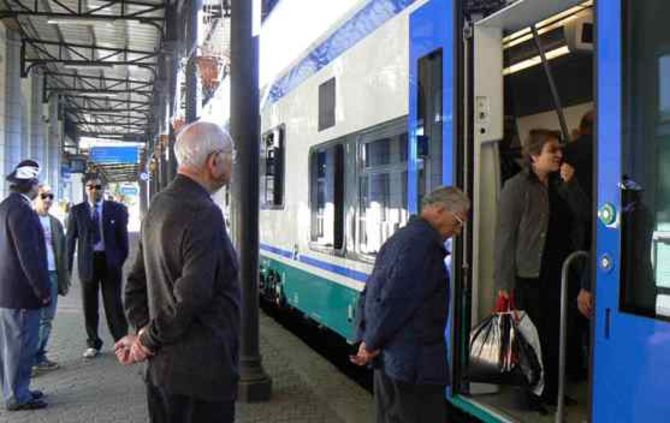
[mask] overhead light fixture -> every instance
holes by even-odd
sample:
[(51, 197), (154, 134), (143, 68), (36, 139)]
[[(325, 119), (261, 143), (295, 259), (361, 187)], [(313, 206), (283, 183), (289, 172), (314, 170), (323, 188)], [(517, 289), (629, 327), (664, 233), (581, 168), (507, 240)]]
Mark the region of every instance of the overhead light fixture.
[(47, 24), (70, 25), (74, 24), (83, 25), (91, 25), (102, 24), (113, 27), (115, 20), (103, 17), (95, 18), (97, 17), (83, 16), (70, 16), (66, 17), (51, 18), (47, 20)]
[[(541, 55), (538, 55), (533, 57), (514, 64), (508, 67), (503, 69), (503, 75), (510, 75), (521, 71), (540, 64), (542, 63)], [(545, 54), (547, 60), (551, 60), (571, 53), (567, 45), (561, 47), (548, 51)]]
[(88, 92), (83, 92), (75, 93), (80, 96), (91, 97), (118, 97), (119, 93), (114, 92), (96, 91), (92, 91)]
[(80, 70), (84, 69), (87, 70), (99, 70), (110, 69), (114, 67), (114, 64), (110, 63), (98, 62), (81, 62), (79, 63), (66, 63), (63, 65), (65, 69)]

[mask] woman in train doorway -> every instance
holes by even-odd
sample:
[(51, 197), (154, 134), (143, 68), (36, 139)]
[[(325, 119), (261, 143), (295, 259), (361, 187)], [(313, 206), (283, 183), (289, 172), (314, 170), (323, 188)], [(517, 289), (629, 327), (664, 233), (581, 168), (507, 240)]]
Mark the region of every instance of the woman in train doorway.
[(562, 263), (569, 254), (582, 245), (582, 225), (589, 216), (589, 204), (575, 177), (575, 169), (563, 161), (560, 133), (544, 129), (531, 130), (523, 149), (526, 168), (507, 181), (502, 190), (499, 203), (495, 247), (495, 284), (498, 291), (506, 296), (513, 291), (517, 308), (526, 312), (536, 326), (540, 337), (545, 375), (545, 386), (542, 398), (527, 392), (530, 408), (546, 415), (545, 404), (556, 404), (558, 387), (559, 332), (560, 326), (560, 291)]

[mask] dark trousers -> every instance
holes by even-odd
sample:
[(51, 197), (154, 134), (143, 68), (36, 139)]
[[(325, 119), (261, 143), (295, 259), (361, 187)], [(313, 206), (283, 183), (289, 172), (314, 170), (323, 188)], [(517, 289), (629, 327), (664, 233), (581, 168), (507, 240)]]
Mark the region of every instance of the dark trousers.
[(389, 378), (382, 370), (374, 369), (374, 396), (376, 423), (443, 423), (447, 421), (446, 412), (445, 385), (420, 385), (408, 383)]
[(128, 326), (124, 313), (121, 296), (122, 274), (122, 269), (108, 269), (104, 253), (94, 253), (93, 274), (93, 280), (81, 280), (84, 313), (88, 347), (100, 350), (103, 341), (98, 337), (98, 324), (99, 320), (98, 307), (99, 288), (101, 285), (104, 308), (109, 329), (114, 340), (117, 341), (127, 334)]
[(171, 394), (161, 387), (157, 387), (148, 381), (147, 386), (147, 395), (149, 414), (151, 423), (230, 423), (234, 422), (235, 416), (235, 410), (234, 401), (205, 401), (192, 397), (181, 395)]

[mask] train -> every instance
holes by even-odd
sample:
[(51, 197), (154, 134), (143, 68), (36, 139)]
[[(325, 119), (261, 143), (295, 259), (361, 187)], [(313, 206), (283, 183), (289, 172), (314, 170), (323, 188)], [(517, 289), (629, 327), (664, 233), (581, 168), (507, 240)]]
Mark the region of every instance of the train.
[[(451, 243), (448, 269), (451, 275), (449, 321), (445, 330), (452, 383), (444, 394), (451, 407), (477, 420), (489, 422), (581, 421), (606, 422), (664, 421), (670, 412), (670, 254), (670, 32), (661, 20), (670, 15), (670, 3), (664, 0), (515, 0), (359, 0), (322, 34), (304, 42), (306, 49), (262, 87), (260, 173), (260, 294), (266, 301), (295, 310), (349, 342), (354, 342), (357, 302), (381, 245), (417, 211), (422, 195), (441, 185), (457, 185), (473, 200), (472, 215), (461, 236)], [(532, 128), (557, 129), (568, 143), (583, 114), (595, 112), (591, 262), (595, 308), (589, 331), (588, 378), (567, 384), (566, 390), (579, 401), (562, 414), (542, 417), (519, 406), (517, 389), (468, 381), (469, 330), (493, 310), (493, 249), (498, 199), (504, 181), (518, 170), (519, 151)], [(285, 23), (285, 29), (302, 24), (298, 21)]]

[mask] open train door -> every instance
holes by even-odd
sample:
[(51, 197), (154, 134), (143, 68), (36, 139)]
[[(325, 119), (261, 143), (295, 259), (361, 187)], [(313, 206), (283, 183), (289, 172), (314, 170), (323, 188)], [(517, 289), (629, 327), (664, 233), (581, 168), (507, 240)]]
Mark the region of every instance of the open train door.
[(598, 209), (595, 258), (596, 302), (594, 335), (593, 398), (592, 422), (639, 422), (666, 421), (670, 412), (670, 87), (670, 32), (667, 26), (670, 4), (667, 0), (598, 0), (596, 5), (597, 41), (597, 165)]

